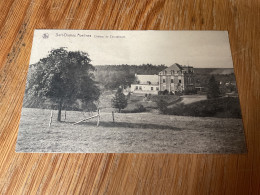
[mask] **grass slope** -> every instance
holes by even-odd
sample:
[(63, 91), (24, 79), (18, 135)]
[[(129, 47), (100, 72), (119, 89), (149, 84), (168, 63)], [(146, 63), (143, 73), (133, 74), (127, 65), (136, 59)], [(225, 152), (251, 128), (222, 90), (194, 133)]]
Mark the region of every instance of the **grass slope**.
[(246, 149), (241, 119), (204, 118), (163, 115), (148, 113), (129, 114), (119, 113), (115, 113), (115, 123), (113, 123), (111, 113), (105, 113), (101, 111), (101, 119), (100, 126), (96, 128), (96, 119), (76, 125), (71, 124), (85, 117), (81, 112), (73, 111), (67, 111), (67, 120), (60, 123), (56, 122), (57, 111), (54, 112), (54, 118), (52, 126), (48, 127), (50, 114), (50, 110), (23, 108), (16, 149), (17, 152), (80, 152), (99, 153), (108, 152), (112, 153), (123, 152), (152, 153), (160, 153), (164, 152), (169, 153), (237, 153), (246, 152)]

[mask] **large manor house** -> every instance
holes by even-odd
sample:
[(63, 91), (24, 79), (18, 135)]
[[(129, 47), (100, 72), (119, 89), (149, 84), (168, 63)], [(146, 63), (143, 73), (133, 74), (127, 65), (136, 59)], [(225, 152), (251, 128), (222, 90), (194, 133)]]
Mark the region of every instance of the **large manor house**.
[(131, 92), (137, 94), (158, 94), (160, 90), (161, 91), (165, 91), (166, 90), (173, 93), (179, 92), (183, 92), (185, 90), (194, 90), (195, 87), (194, 82), (194, 72), (193, 67), (189, 66), (183, 66), (176, 63), (162, 71), (157, 75), (137, 75), (136, 73), (136, 79), (134, 84), (131, 84)]

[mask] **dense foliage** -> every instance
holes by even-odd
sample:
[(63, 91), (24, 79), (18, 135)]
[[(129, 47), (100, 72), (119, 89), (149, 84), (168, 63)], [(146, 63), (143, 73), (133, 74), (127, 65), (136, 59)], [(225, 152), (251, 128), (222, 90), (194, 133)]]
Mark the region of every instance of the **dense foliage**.
[(62, 108), (66, 108), (66, 106), (71, 104), (80, 99), (83, 104), (91, 104), (99, 98), (100, 92), (94, 80), (94, 73), (93, 75), (94, 67), (90, 63), (91, 61), (86, 53), (78, 51), (67, 51), (65, 48), (53, 49), (48, 56), (42, 59), (37, 63), (32, 65), (29, 74), (29, 78), (27, 83), (26, 94), (26, 98), (31, 100), (36, 99), (40, 99), (43, 101), (47, 99), (51, 101), (51, 104), (56, 104), (59, 110), (58, 115), (58, 121), (60, 121), (61, 112)]
[(241, 112), (240, 108), (239, 99), (235, 97), (224, 97), (222, 98), (218, 98), (214, 99), (204, 100), (185, 105), (186, 104), (176, 104), (176, 106), (169, 108), (162, 107), (161, 112), (164, 114), (174, 115), (185, 116), (207, 117), (229, 118), (241, 118)]
[(226, 83), (236, 83), (235, 76), (232, 68), (194, 68), (194, 72), (195, 84), (196, 87), (204, 87), (206, 92), (208, 88), (208, 83), (212, 75), (214, 75), (216, 81), (221, 82), (221, 84), (219, 83), (220, 92), (223, 93), (224, 93), (237, 90), (236, 89), (236, 86), (232, 85), (227, 86)]

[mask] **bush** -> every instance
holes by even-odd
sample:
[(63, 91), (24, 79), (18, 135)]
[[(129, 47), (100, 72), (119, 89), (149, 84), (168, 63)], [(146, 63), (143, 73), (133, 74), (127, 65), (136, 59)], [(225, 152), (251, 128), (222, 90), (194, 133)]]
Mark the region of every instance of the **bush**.
[(163, 91), (163, 95), (168, 95), (169, 93), (169, 91), (167, 89)]
[(180, 96), (174, 95), (156, 95), (158, 96), (153, 96), (151, 97), (151, 101), (158, 103), (158, 101), (163, 100), (167, 103), (167, 105), (175, 103), (181, 99)]
[(197, 94), (197, 93), (196, 89), (185, 89), (184, 92), (185, 95)]
[(146, 100), (149, 101), (150, 101), (152, 96), (150, 95), (152, 94), (148, 94), (146, 97)]
[(181, 104), (179, 104), (170, 109), (166, 107), (166, 108), (162, 106), (160, 110), (163, 114), (175, 115), (184, 116), (206, 117), (230, 118), (241, 118), (241, 114), (239, 100), (240, 99), (232, 97), (229, 97), (225, 98), (220, 98), (216, 99), (204, 100), (199, 102), (195, 102), (187, 105)]
[(159, 91), (158, 94), (159, 95), (163, 95), (163, 91)]
[(180, 91), (176, 91), (175, 95), (182, 96), (183, 94), (184, 93)]
[(146, 108), (141, 104), (136, 104), (136, 108), (134, 110), (138, 112), (145, 112), (146, 110)]
[(120, 112), (125, 113), (136, 113), (145, 112), (146, 110), (146, 108), (141, 104), (136, 104), (134, 109), (132, 110), (123, 110)]
[(161, 113), (165, 113), (167, 110), (167, 102), (165, 100), (161, 99), (157, 101), (157, 105), (159, 110)]

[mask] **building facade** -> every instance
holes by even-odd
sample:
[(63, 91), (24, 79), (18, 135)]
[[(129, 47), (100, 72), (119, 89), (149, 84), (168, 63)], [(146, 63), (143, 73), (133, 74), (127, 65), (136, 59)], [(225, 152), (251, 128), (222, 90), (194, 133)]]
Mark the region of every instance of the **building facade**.
[(159, 80), (158, 75), (137, 75), (136, 73), (135, 78), (135, 83), (133, 84), (131, 84), (131, 92), (137, 94), (158, 94), (159, 90)]
[(160, 72), (159, 73), (158, 78), (159, 76), (159, 90), (162, 91), (166, 90), (170, 92), (176, 93), (177, 92), (182, 92), (185, 90), (194, 90), (194, 81), (195, 83), (194, 76), (194, 72), (193, 67), (189, 66), (182, 66), (176, 63), (171, 66)]
[(131, 91), (132, 93), (141, 94), (158, 94), (160, 90), (161, 91), (165, 91), (166, 90), (173, 93), (179, 92), (183, 92), (185, 90), (194, 90), (195, 88), (194, 81), (195, 83), (194, 76), (194, 72), (193, 67), (189, 66), (182, 66), (176, 63), (162, 71), (157, 75), (136, 75), (136, 79), (135, 83), (131, 85)]

